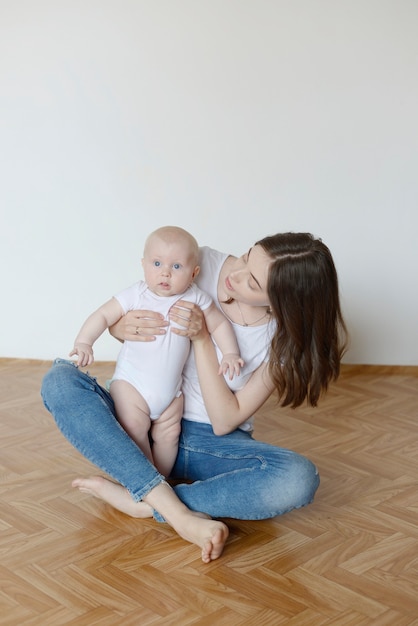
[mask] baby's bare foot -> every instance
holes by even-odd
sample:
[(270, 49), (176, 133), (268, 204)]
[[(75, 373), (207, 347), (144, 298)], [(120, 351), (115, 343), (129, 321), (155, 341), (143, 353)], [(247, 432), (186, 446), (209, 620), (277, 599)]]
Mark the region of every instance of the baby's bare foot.
[(77, 478), (72, 482), (72, 486), (83, 492), (88, 493), (106, 502), (118, 510), (132, 517), (139, 518), (145, 518), (152, 517), (153, 513), (152, 508), (144, 502), (135, 502), (127, 490), (121, 485), (100, 476), (95, 476), (88, 478)]

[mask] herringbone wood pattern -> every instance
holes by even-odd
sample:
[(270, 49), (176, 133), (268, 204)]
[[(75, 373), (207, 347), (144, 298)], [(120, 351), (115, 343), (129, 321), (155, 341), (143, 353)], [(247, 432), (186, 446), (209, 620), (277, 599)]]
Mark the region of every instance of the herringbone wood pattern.
[[(344, 367), (342, 376), (317, 409), (279, 410), (271, 399), (256, 418), (256, 437), (291, 448), (309, 456), (318, 466), (323, 480), (313, 505), (272, 520), (256, 522), (229, 521), (231, 535), (222, 558), (207, 565), (201, 562), (198, 549), (178, 538), (168, 526), (149, 520), (134, 520), (70, 486), (71, 480), (78, 475), (88, 475), (97, 471), (68, 444), (41, 403), (38, 387), (50, 363), (0, 359), (0, 420), (1, 438), (0, 477), (0, 624), (10, 626), (174, 625), (245, 625), (350, 626), (377, 625), (410, 626), (418, 622), (418, 368)], [(112, 370), (112, 364), (95, 364), (91, 371), (103, 382)]]

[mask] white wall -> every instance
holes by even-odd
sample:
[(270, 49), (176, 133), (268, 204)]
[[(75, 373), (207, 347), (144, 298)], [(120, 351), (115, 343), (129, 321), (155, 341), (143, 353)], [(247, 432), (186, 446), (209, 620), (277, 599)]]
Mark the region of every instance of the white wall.
[[(1, 209), (0, 252), (2, 303), (0, 311), (0, 356), (49, 359), (67, 354), (82, 320), (100, 303), (141, 276), (139, 264), (145, 236), (155, 227), (172, 222), (191, 230), (201, 243), (239, 254), (258, 238), (283, 230), (309, 230), (329, 244), (339, 270), (343, 303), (352, 337), (347, 363), (418, 364), (418, 247), (416, 241), (418, 222), (417, 160), (418, 154), (418, 2), (407, 0), (0, 0), (0, 205)], [(102, 338), (96, 346), (96, 359), (113, 359), (119, 347), (109, 338)]]

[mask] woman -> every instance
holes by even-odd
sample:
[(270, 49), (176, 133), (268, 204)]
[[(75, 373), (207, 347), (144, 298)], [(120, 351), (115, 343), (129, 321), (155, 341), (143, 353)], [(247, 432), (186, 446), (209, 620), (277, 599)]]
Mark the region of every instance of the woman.
[[(92, 378), (68, 362), (58, 361), (45, 377), (42, 390), (43, 399), (64, 435), (87, 458), (115, 479), (118, 484), (101, 477), (74, 480), (73, 486), (93, 494), (131, 516), (164, 519), (185, 539), (200, 546), (204, 563), (219, 558), (229, 533), (226, 524), (210, 518), (265, 519), (311, 503), (319, 483), (318, 471), (309, 460), (291, 451), (255, 441), (251, 435), (253, 416), (275, 389), (282, 406), (297, 407), (306, 400), (314, 407), (331, 380), (338, 378), (340, 362), (345, 346), (346, 331), (340, 308), (337, 275), (330, 251), (321, 241), (305, 233), (286, 233), (264, 238), (238, 259), (207, 248), (201, 249), (201, 272), (198, 283), (213, 299), (233, 324), (245, 365), (240, 376), (230, 381), (218, 375), (218, 356), (196, 305), (181, 300), (169, 317), (185, 330), (170, 328), (193, 339), (193, 350), (185, 367), (183, 389), (185, 405), (179, 451), (171, 477), (194, 482), (177, 484), (173, 490), (126, 434), (115, 419), (111, 398)], [(151, 311), (129, 312), (114, 328), (113, 334), (121, 339), (151, 341), (169, 324)], [(166, 411), (176, 411), (175, 403)]]

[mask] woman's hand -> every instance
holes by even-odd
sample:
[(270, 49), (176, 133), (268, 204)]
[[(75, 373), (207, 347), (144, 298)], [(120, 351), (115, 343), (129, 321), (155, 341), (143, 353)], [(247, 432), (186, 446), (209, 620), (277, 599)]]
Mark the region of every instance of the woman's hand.
[(160, 313), (146, 310), (137, 310), (133, 311), (129, 311), (123, 316), (113, 325), (109, 329), (110, 334), (117, 339), (122, 342), (126, 340), (135, 341), (142, 341), (147, 342), (154, 341), (157, 335), (161, 335), (166, 333), (166, 328), (169, 324)]
[(187, 337), (194, 341), (205, 337), (208, 333), (203, 313), (199, 306), (188, 301), (180, 300), (171, 308), (169, 315), (170, 320), (184, 328), (171, 327), (171, 332), (183, 336)]

